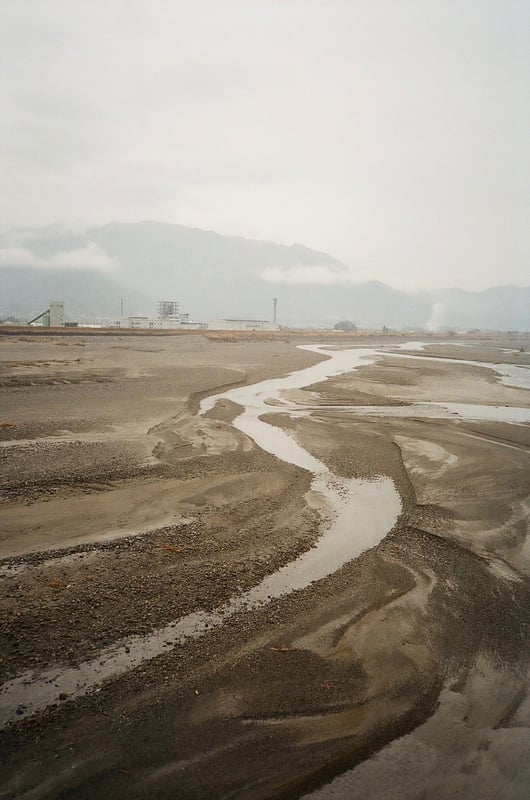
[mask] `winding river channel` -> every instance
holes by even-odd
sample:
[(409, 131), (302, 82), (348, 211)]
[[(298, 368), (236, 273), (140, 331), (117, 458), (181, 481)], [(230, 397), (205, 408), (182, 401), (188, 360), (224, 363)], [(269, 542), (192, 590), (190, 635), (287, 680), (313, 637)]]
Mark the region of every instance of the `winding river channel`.
[[(363, 348), (328, 350), (319, 345), (303, 345), (305, 349), (328, 357), (316, 364), (283, 377), (233, 389), (204, 399), (198, 412), (204, 416), (221, 399), (233, 401), (243, 410), (231, 424), (248, 436), (260, 447), (285, 462), (293, 464), (312, 473), (313, 479), (307, 498), (308, 504), (317, 509), (321, 518), (321, 535), (315, 546), (247, 591), (233, 598), (212, 612), (195, 611), (146, 635), (132, 636), (104, 649), (93, 659), (75, 667), (57, 665), (37, 674), (29, 670), (0, 687), (0, 725), (96, 690), (104, 681), (125, 673), (183, 643), (201, 636), (237, 613), (258, 608), (277, 598), (302, 588), (336, 571), (345, 564), (379, 543), (393, 528), (401, 511), (401, 500), (393, 481), (387, 477), (371, 480), (347, 479), (334, 475), (327, 466), (304, 449), (291, 434), (260, 419), (263, 415), (282, 412), (292, 416), (311, 413), (312, 407), (295, 405), (285, 399), (284, 392), (303, 388), (376, 362), (385, 356), (426, 358), (411, 353)], [(499, 407), (424, 403), (404, 407), (340, 408), (350, 413), (386, 413), (400, 416), (410, 410), (411, 415), (436, 416), (440, 414), (530, 423), (530, 409), (513, 409), (502, 407), (489, 417)], [(530, 387), (530, 369), (450, 359), (456, 363), (488, 368), (496, 371), (505, 384)], [(420, 343), (407, 343), (401, 349), (421, 350)], [(320, 412), (330, 407), (318, 406)]]

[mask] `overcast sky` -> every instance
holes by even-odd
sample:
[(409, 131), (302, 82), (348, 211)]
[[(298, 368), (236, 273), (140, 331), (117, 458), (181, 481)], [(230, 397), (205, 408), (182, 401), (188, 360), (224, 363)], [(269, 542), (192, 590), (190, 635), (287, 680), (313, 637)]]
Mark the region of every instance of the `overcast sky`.
[(0, 229), (60, 222), (83, 224), (147, 220), (173, 222), (290, 244), (297, 241), (333, 254), (358, 274), (405, 288), (459, 285), (476, 289), (499, 283), (530, 284), (528, 249), (530, 6), (526, 0), (157, 0), (0, 0), (0, 109)]

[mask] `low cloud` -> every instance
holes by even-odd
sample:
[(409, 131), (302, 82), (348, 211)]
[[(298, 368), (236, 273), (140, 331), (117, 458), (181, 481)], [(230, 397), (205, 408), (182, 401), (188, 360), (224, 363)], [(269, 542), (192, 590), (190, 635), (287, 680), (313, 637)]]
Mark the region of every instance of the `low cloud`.
[(275, 267), (264, 270), (261, 274), (263, 280), (270, 283), (325, 285), (354, 282), (353, 276), (346, 269), (335, 268), (328, 265), (294, 265), (287, 267)]
[(84, 247), (61, 251), (47, 256), (38, 256), (32, 250), (19, 246), (0, 248), (0, 267), (34, 267), (44, 269), (90, 269), (109, 273), (118, 267), (118, 263), (96, 244), (89, 242)]

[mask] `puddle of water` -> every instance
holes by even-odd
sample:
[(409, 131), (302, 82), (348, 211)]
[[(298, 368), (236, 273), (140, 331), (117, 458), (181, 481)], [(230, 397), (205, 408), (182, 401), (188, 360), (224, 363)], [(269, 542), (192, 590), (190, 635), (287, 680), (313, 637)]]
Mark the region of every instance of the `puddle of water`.
[(505, 364), (499, 365), (488, 365), (493, 369), (501, 376), (501, 384), (518, 388), (530, 389), (530, 368), (528, 367)]
[(437, 706), (429, 719), (409, 733), (395, 739), (362, 763), (334, 778), (330, 783), (302, 796), (302, 800), (339, 800), (346, 798), (413, 800), (420, 798), (509, 798), (513, 800), (527, 800), (529, 783), (528, 754), (530, 747), (530, 698), (524, 665), (518, 670), (494, 663), (481, 655), (471, 668), (465, 685), (458, 689), (448, 680), (440, 694)]
[(459, 419), (501, 422), (520, 424), (530, 423), (530, 408), (505, 406), (494, 406), (474, 404), (425, 402), (423, 403), (414, 403), (407, 406), (328, 406), (324, 405), (304, 407), (303, 411), (312, 411), (316, 412), (331, 411), (366, 416), (380, 416), (398, 418)]
[(0, 580), (18, 575), (30, 570), (39, 571), (58, 567), (74, 565), (81, 563), (85, 564), (97, 558), (102, 558), (102, 550), (95, 550), (93, 551), (69, 554), (65, 556), (52, 557), (40, 562), (30, 562), (24, 561), (16, 563), (8, 563), (0, 564)]
[(496, 421), (515, 423), (530, 423), (530, 407), (526, 408), (522, 407), (498, 406), (475, 405), (458, 403), (445, 403), (441, 405), (446, 408), (451, 414), (455, 414), (464, 419)]
[[(419, 356), (413, 355), (407, 355), (406, 353), (388, 352), (385, 355), (392, 357), (413, 359), (427, 361), (435, 361), (476, 367), (489, 369), (497, 373), (501, 384), (517, 388), (530, 389), (530, 367), (510, 364), (498, 364), (494, 363), (453, 358), (449, 358), (423, 355)], [(401, 345), (399, 349), (418, 350), (425, 349), (420, 347), (410, 347), (411, 344), (417, 345), (421, 343), (408, 343), (405, 345)]]
[(428, 344), (420, 341), (412, 341), (393, 346), (392, 349), (414, 351), (424, 351)]

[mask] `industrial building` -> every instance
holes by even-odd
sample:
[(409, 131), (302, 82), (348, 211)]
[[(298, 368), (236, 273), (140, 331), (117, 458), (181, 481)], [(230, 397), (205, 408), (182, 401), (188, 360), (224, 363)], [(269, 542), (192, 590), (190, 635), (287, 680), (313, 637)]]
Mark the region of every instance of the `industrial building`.
[(273, 321), (264, 320), (233, 318), (227, 318), (213, 321), (209, 323), (209, 328), (215, 330), (246, 331), (278, 331), (280, 327), (277, 322), (278, 310), (278, 297), (273, 297)]
[(194, 330), (205, 329), (208, 327), (206, 323), (192, 322), (189, 321), (189, 315), (182, 315), (181, 320), (177, 321), (169, 318), (152, 318), (145, 316), (130, 316), (117, 321), (114, 325), (119, 328), (154, 330), (166, 330), (187, 329)]
[(279, 324), (265, 320), (241, 319), (221, 319), (209, 323), (208, 328), (215, 330), (248, 331), (272, 331), (279, 330)]
[(171, 319), (176, 321), (180, 321), (180, 303), (176, 301), (159, 300), (157, 305), (158, 309), (158, 319)]
[(26, 324), (31, 325), (40, 322), (41, 326), (48, 327), (65, 327), (64, 302), (60, 301), (50, 301), (50, 307), (33, 318)]
[(124, 328), (142, 329), (149, 330), (194, 329), (205, 329), (208, 327), (205, 323), (191, 322), (189, 318), (189, 313), (181, 313), (179, 301), (174, 301), (160, 300), (157, 305), (158, 313), (158, 317), (138, 316), (129, 316), (121, 319), (115, 323), (115, 327)]
[[(157, 304), (158, 317), (152, 317), (145, 315), (134, 315), (123, 317), (112, 323), (112, 327), (123, 329), (150, 330), (203, 330), (207, 329), (233, 331), (275, 331), (281, 329), (277, 322), (277, 298), (273, 298), (273, 321), (265, 320), (234, 318), (226, 318), (213, 321), (208, 324), (190, 321), (190, 313), (180, 313), (180, 302), (172, 300), (160, 300)], [(64, 303), (60, 301), (51, 301), (49, 308), (34, 317), (28, 324), (39, 324), (46, 327), (60, 327), (77, 325), (77, 323), (65, 323)]]

